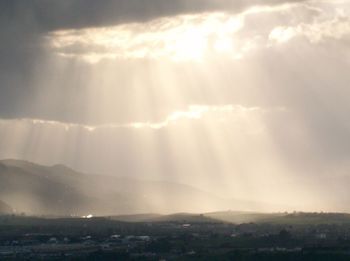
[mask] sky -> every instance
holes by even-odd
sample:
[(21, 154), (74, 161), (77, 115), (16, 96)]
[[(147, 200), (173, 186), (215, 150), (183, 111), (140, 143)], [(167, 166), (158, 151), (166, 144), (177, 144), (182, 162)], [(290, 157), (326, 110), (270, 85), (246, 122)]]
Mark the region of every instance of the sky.
[(60, 163), (88, 173), (104, 174), (143, 179), (166, 180), (188, 184), (222, 196), (293, 206), (303, 210), (349, 211), (350, 153), (350, 101), (350, 0), (110, 0), (75, 0), (65, 1), (43, 0), (0, 0), (0, 158), (15, 158), (48, 165)]

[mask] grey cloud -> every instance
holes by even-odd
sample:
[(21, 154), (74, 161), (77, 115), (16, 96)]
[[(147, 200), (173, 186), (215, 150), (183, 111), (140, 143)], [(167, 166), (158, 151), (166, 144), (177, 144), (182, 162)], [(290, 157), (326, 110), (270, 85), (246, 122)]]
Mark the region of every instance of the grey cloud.
[(239, 12), (253, 5), (277, 5), (285, 3), (290, 3), (303, 2), (307, 0), (200, 0), (149, 0), (145, 1), (139, 0), (102, 0), (98, 1), (92, 0), (51, 1), (43, 0), (8, 0), (0, 2), (1, 15), (4, 20), (14, 26), (20, 25), (24, 28), (30, 23), (35, 24), (39, 30), (47, 31), (61, 29), (92, 27), (112, 25), (129, 22), (142, 22), (160, 17), (182, 14), (215, 11), (222, 11)]

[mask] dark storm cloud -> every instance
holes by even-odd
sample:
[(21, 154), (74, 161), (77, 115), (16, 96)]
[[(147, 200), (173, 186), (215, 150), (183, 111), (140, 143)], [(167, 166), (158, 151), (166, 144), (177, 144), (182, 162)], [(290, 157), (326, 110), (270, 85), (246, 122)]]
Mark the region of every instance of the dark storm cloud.
[(272, 5), (296, 2), (303, 2), (307, 0), (200, 0), (149, 0), (145, 1), (141, 0), (73, 0), (69, 1), (37, 0), (9, 0), (0, 2), (2, 20), (7, 20), (12, 24), (20, 25), (25, 29), (31, 23), (35, 25), (37, 29), (45, 31), (50, 30), (114, 25), (122, 23), (133, 22), (142, 22), (161, 17), (189, 13), (194, 13), (212, 11), (222, 11), (239, 12), (253, 5)]

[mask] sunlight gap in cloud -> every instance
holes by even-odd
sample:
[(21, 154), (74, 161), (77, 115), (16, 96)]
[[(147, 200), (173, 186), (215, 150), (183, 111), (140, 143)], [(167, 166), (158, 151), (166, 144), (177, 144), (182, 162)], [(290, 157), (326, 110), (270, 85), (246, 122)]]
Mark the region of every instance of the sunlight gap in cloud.
[(52, 32), (47, 37), (49, 44), (58, 55), (70, 58), (81, 58), (86, 61), (92, 63), (96, 63), (103, 59), (115, 59), (120, 58), (124, 59), (135, 58), (169, 59), (175, 61), (179, 61), (194, 60), (199, 61), (207, 56), (225, 54), (234, 59), (240, 59), (248, 51), (253, 48), (252, 40), (247, 39), (244, 43), (236, 44), (236, 34), (244, 28), (245, 17), (251, 15), (283, 11), (299, 6), (301, 4), (284, 4), (277, 6), (255, 6), (239, 14), (234, 15), (229, 13), (223, 12), (202, 13), (189, 15), (182, 15), (157, 19), (146, 23), (134, 23), (108, 27), (64, 30)]
[(89, 62), (93, 63), (105, 58), (113, 59), (118, 58), (169, 58), (176, 61), (183, 60), (196, 60), (201, 59), (208, 50), (213, 49), (219, 52), (233, 49), (232, 35), (242, 27), (243, 23), (240, 17), (234, 17), (221, 13), (211, 13), (213, 14), (184, 15), (173, 18), (165, 18), (157, 20), (144, 24), (139, 23), (116, 26), (104, 28), (93, 28), (78, 30), (71, 30), (54, 32), (48, 37), (51, 45), (59, 55), (67, 57), (79, 57)]

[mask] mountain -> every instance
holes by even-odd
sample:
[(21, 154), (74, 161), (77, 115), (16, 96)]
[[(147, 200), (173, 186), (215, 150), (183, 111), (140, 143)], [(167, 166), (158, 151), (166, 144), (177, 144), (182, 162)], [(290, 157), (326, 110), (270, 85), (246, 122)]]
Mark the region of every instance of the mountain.
[(235, 208), (243, 206), (246, 202), (222, 199), (196, 188), (186, 185), (171, 182), (142, 180), (100, 175), (90, 175), (78, 172), (63, 165), (45, 166), (25, 161), (13, 160), (1, 160), (0, 165), (0, 197), (18, 211), (36, 215), (70, 215), (74, 216), (93, 215), (115, 215), (145, 213), (164, 213), (187, 212), (197, 213), (202, 212)]

